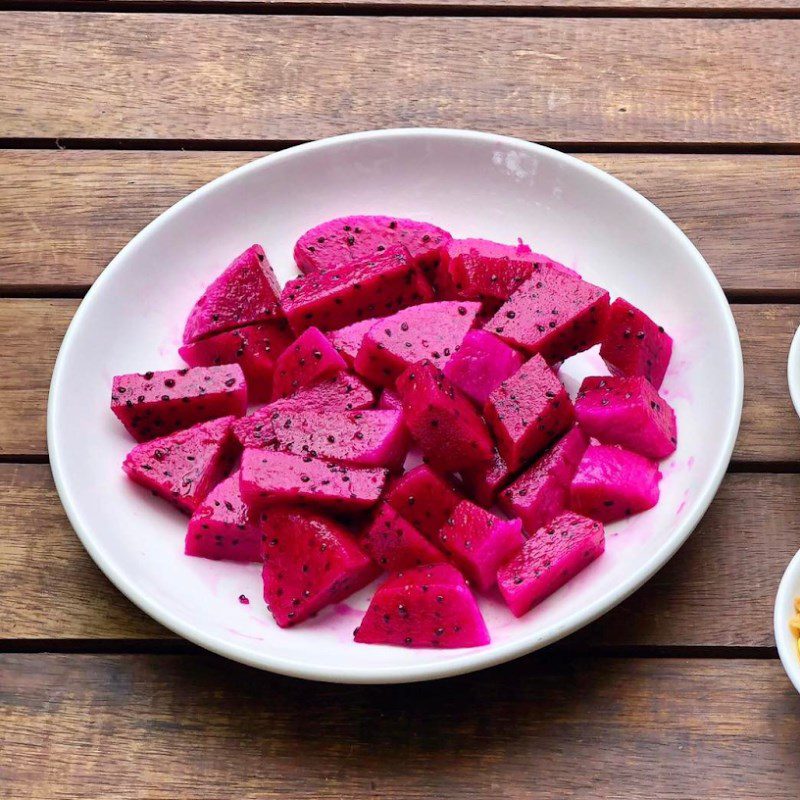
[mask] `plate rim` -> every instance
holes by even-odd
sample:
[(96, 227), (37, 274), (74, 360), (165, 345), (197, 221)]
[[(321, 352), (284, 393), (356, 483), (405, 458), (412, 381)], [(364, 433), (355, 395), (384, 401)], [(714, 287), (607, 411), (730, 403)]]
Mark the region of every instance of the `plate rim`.
[[(328, 682), (362, 684), (387, 684), (431, 680), (464, 674), (494, 666), (528, 654), (557, 641), (598, 619), (637, 590), (671, 559), (693, 531), (712, 502), (725, 475), (739, 431), (743, 402), (744, 369), (740, 338), (730, 305), (712, 269), (686, 234), (661, 209), (623, 181), (578, 158), (546, 146), (510, 136), (457, 128), (391, 128), (344, 134), (305, 143), (259, 157), (214, 179), (182, 198), (151, 221), (128, 242), (107, 265), (84, 296), (64, 336), (53, 369), (47, 404), (47, 444), (54, 483), (72, 528), (95, 563), (116, 588), (145, 613), (176, 634), (209, 651), (244, 664), (283, 675)], [(666, 223), (694, 256), (725, 316), (728, 343), (734, 355), (732, 413), (725, 440), (692, 513), (673, 531), (673, 535), (641, 564), (634, 577), (621, 583), (615, 590), (551, 627), (548, 635), (534, 634), (514, 642), (466, 650), (463, 654), (439, 664), (332, 668), (320, 663), (311, 664), (267, 652), (257, 658), (242, 646), (223, 640), (183, 620), (139, 590), (107, 556), (82, 523), (60, 462), (55, 420), (64, 363), (76, 332), (100, 288), (112, 278), (128, 251), (153, 230), (168, 223), (185, 206), (249, 172), (258, 170), (266, 163), (296, 158), (314, 150), (366, 140), (398, 138), (454, 138), (521, 148), (571, 166), (617, 189)]]

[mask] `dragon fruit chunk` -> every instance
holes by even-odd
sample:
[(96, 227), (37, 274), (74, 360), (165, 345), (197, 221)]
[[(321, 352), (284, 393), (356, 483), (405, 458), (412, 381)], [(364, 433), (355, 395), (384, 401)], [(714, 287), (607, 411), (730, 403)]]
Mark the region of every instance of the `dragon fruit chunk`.
[(427, 462), (441, 471), (450, 472), (491, 460), (493, 443), (483, 420), (466, 397), (448, 381), (438, 369), (429, 362), (423, 361), (409, 367), (397, 380), (397, 390), (403, 403), (405, 424), (414, 440), (418, 443)]
[(495, 334), (511, 345), (532, 354), (540, 353), (549, 363), (561, 361), (598, 343), (602, 335), (609, 307), (609, 295), (606, 290), (557, 271), (551, 270), (534, 275), (516, 291), (485, 326), (485, 330)]
[(408, 437), (404, 426), (402, 412), (375, 410), (329, 413), (309, 412), (294, 408), (285, 411), (280, 411), (272, 421), (276, 447), (280, 450), (329, 459), (359, 466), (378, 466), (396, 470), (403, 464), (408, 448)]
[(354, 633), (354, 640), (359, 643), (392, 645), (416, 648), (426, 647), (443, 648), (473, 647), (489, 644), (490, 637), (479, 608), (463, 577), (455, 568), (447, 564), (434, 564), (407, 569), (392, 576), (378, 588), (360, 625)]
[(431, 540), (435, 540), (439, 530), (463, 498), (450, 481), (434, 472), (429, 466), (422, 464), (408, 471), (390, 485), (385, 498), (387, 503), (395, 509), (418, 530)]
[(358, 511), (370, 508), (378, 502), (386, 482), (388, 472), (384, 469), (351, 467), (307, 455), (303, 456), (277, 451), (246, 449), (242, 458), (240, 483), (242, 496), (247, 504), (253, 508), (282, 503), (295, 503), (341, 511)]
[(470, 330), (464, 338), (460, 348), (451, 357), (443, 367), (444, 376), (474, 401), (482, 407), (487, 401), (491, 393), (505, 380), (515, 373), (522, 366), (524, 359), (520, 353), (492, 334), (482, 330)]
[(209, 492), (224, 475), (236, 446), (231, 434), (231, 427), (234, 417), (228, 416), (197, 425), (138, 445), (129, 452), (123, 463), (123, 470), (131, 480), (147, 488), (183, 510), (193, 512), (206, 497)]
[(590, 443), (581, 461), (572, 482), (570, 492), (570, 505), (572, 510), (605, 523), (613, 522), (656, 506), (659, 496), (659, 483), (661, 476), (657, 464), (648, 458), (616, 446)]
[(335, 267), (348, 262), (362, 260), (374, 257), (394, 246), (401, 245), (407, 248), (415, 263), (435, 285), (440, 270), (441, 246), (452, 238), (449, 233), (429, 223), (393, 217), (358, 215), (329, 220), (306, 232), (295, 245), (294, 255), (298, 268), (304, 273)]
[(574, 418), (573, 406), (567, 393), (560, 381), (541, 356), (537, 355), (529, 360), (513, 375), (499, 386), (491, 395), (484, 409), (484, 415), (495, 435), (499, 452), (511, 471), (516, 471), (571, 426)]
[(191, 367), (220, 365), (238, 363), (244, 374), (247, 384), (249, 403), (268, 401), (271, 397), (273, 373), (276, 359), (293, 340), (285, 318), (256, 324), (219, 333), (191, 344), (182, 346), (179, 350), (180, 357)]
[(140, 442), (169, 434), (207, 420), (228, 415), (242, 416), (247, 410), (247, 387), (241, 367), (235, 364), (229, 365), (118, 375), (112, 379), (111, 409), (132, 436)]
[(569, 512), (561, 514), (527, 540), (520, 551), (498, 571), (497, 580), (500, 591), (513, 614), (519, 618), (566, 583), (605, 551), (604, 527), (600, 522)]
[(378, 321), (365, 335), (355, 362), (355, 370), (372, 383), (384, 386), (393, 386), (398, 376), (412, 364), (427, 358), (437, 366), (443, 366), (451, 355), (457, 352), (465, 336), (473, 325), (481, 304), (452, 301), (441, 301), (407, 308), (391, 316)]
[(623, 298), (617, 298), (611, 306), (600, 350), (600, 354), (613, 375), (643, 376), (649, 380), (656, 389), (660, 388), (671, 358), (673, 341), (667, 333), (644, 313)]
[(328, 605), (339, 602), (365, 586), (373, 580), (378, 571), (367, 555), (362, 552), (348, 532), (333, 520), (307, 509), (275, 506), (263, 511), (259, 517), (263, 535), (263, 566), (264, 598), (277, 624), (281, 627), (290, 627), (307, 619)]
[(420, 565), (437, 563), (446, 561), (444, 555), (391, 506), (384, 502), (379, 507), (369, 525), (358, 540), (362, 549), (369, 554), (378, 565), (385, 570), (394, 571)]
[(219, 277), (214, 280), (192, 309), (186, 323), (183, 336), (183, 344), (188, 344), (226, 330), (280, 317), (281, 311), (279, 302), (280, 288), (276, 277), (261, 245), (253, 245), (236, 258)]
[(347, 369), (346, 363), (323, 333), (314, 327), (308, 327), (278, 358), (275, 365), (273, 381), (272, 399), (275, 400), (289, 396), (301, 389), (309, 387), (318, 381), (332, 376)]
[(379, 320), (375, 317), (357, 322), (334, 331), (328, 331), (326, 335), (336, 350), (347, 363), (349, 368), (352, 368), (364, 337), (369, 329)]
[(261, 562), (261, 531), (254, 516), (242, 498), (239, 485), (239, 472), (237, 471), (216, 486), (194, 512), (190, 520), (185, 542), (185, 555), (217, 560), (229, 560), (243, 562)]
[(438, 542), (443, 551), (449, 556), (479, 590), (488, 591), (495, 583), (498, 570), (525, 541), (520, 520), (503, 520), (468, 500), (463, 500), (456, 507), (438, 533)]
[(356, 376), (341, 372), (331, 378), (323, 380), (306, 389), (301, 389), (295, 394), (263, 406), (252, 414), (237, 420), (233, 428), (234, 434), (243, 447), (264, 447), (274, 444), (273, 418), (277, 419), (282, 413), (297, 409), (306, 413), (316, 412), (353, 411), (371, 407), (375, 401), (372, 391)]
[(381, 393), (378, 403), (378, 408), (388, 410), (403, 411), (402, 402), (397, 394), (391, 390), (385, 388)]
[(666, 457), (675, 451), (677, 442), (677, 431), (674, 411), (644, 376), (628, 377), (588, 377), (583, 381), (575, 403), (575, 414), (579, 423), (588, 435), (606, 444), (617, 444), (625, 448), (657, 460)]
[(572, 270), (541, 254), (533, 253), (527, 244), (508, 245), (482, 239), (452, 239), (443, 246), (442, 265), (448, 272), (458, 299), (486, 301), (497, 300), (504, 301), (534, 274), (553, 270), (577, 278), (581, 277)]
[(313, 325), (324, 331), (334, 330), (368, 318), (384, 316), (405, 307), (432, 300), (432, 291), (424, 276), (403, 247), (395, 247), (367, 260), (349, 262), (336, 267), (307, 274), (286, 284), (281, 295), (281, 305), (294, 332), (298, 334)]
[(492, 460), (467, 469), (462, 469), (459, 474), (467, 492), (474, 501), (486, 508), (490, 508), (495, 502), (498, 492), (508, 481), (513, 473), (509, 469), (499, 452), (495, 448)]
[(531, 534), (569, 507), (570, 485), (588, 444), (587, 436), (576, 426), (557, 442), (535, 463), (499, 494), (498, 504), (509, 516), (521, 519), (525, 531)]

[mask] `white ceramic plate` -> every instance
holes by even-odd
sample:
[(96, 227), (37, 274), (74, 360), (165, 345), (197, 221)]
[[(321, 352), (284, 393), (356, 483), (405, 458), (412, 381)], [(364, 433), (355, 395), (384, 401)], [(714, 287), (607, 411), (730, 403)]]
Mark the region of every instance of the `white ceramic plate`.
[(797, 642), (789, 627), (789, 620), (794, 614), (794, 604), (795, 598), (800, 597), (800, 551), (797, 552), (787, 567), (780, 583), (776, 598), (774, 612), (774, 634), (780, 659), (787, 674), (796, 690), (800, 693), (800, 654)]
[[(358, 133), (301, 146), (255, 161), (214, 181), (176, 204), (136, 236), (109, 265), (84, 299), (64, 340), (53, 375), (48, 412), (48, 445), (56, 485), (73, 526), (94, 560), (123, 593), (159, 622), (204, 647), (247, 664), (295, 676), (342, 682), (403, 682), (460, 674), (512, 659), (560, 639), (608, 611), (654, 574), (684, 542), (710, 503), (728, 465), (740, 419), (743, 381), (740, 343), (729, 306), (709, 267), (685, 235), (660, 211), (628, 186), (580, 160), (524, 141), (476, 132), (417, 129)], [(663, 464), (662, 500), (652, 511), (608, 528), (607, 552), (574, 580), (519, 621), (495, 597), (482, 600), (493, 643), (478, 649), (441, 651), (355, 645), (351, 637), (374, 586), (294, 630), (278, 630), (262, 602), (258, 567), (209, 562), (182, 556), (185, 518), (124, 479), (119, 465), (132, 442), (107, 407), (113, 374), (180, 366), (176, 350), (186, 315), (205, 285), (240, 251), (254, 242), (263, 243), (282, 280), (293, 276), (292, 245), (304, 230), (328, 218), (353, 213), (378, 213), (425, 219), (461, 235), (513, 242), (518, 237), (641, 307), (670, 331), (677, 345), (662, 391), (678, 412), (679, 450)], [(561, 373), (572, 391), (582, 375), (603, 369), (595, 350), (569, 361)]]

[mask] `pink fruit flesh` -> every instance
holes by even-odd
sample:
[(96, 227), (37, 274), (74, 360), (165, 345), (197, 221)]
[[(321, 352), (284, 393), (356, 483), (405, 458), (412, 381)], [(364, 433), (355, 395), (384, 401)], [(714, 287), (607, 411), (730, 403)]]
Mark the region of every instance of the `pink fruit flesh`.
[(460, 573), (448, 564), (434, 564), (404, 570), (391, 577), (377, 590), (363, 619), (353, 636), (356, 642), (420, 648), (428, 647), (441, 648), (473, 647), (488, 644), (491, 639), (476, 602)]
[(261, 530), (241, 495), (239, 485), (239, 472), (237, 471), (216, 486), (194, 512), (190, 520), (185, 542), (185, 555), (217, 560), (228, 560), (244, 562), (261, 562)]
[(276, 361), (273, 382), (272, 400), (276, 400), (294, 394), (301, 389), (307, 388), (319, 381), (346, 370), (347, 365), (324, 334), (316, 328), (310, 327), (305, 330), (292, 345), (286, 348)]
[(261, 507), (269, 504), (296, 503), (341, 511), (360, 511), (374, 506), (379, 500), (388, 475), (385, 469), (351, 467), (317, 458), (261, 449), (256, 450), (248, 449), (243, 453), (241, 469), (241, 494), (250, 507)]
[(384, 316), (406, 307), (430, 301), (433, 297), (430, 285), (404, 248), (398, 246), (367, 260), (350, 262), (333, 268), (311, 273), (287, 283), (281, 295), (281, 306), (295, 333), (300, 333), (310, 326), (315, 326), (324, 331), (334, 330), (368, 318)]
[(645, 314), (622, 298), (617, 298), (611, 306), (600, 350), (600, 354), (613, 374), (631, 376), (644, 376), (657, 390), (661, 386), (671, 358), (673, 343), (671, 337)]
[(281, 314), (279, 301), (280, 291), (278, 282), (261, 246), (253, 245), (233, 261), (228, 267), (208, 288), (195, 305), (187, 320), (183, 336), (183, 343), (188, 344), (220, 332), (267, 320), (279, 318)]
[(358, 547), (348, 532), (332, 520), (307, 509), (276, 507), (262, 511), (260, 522), (263, 533), (263, 564), (264, 598), (279, 627), (290, 627), (307, 619), (329, 604), (336, 603), (368, 584), (375, 577), (377, 570), (372, 562)]
[(215, 366), (238, 363), (242, 369), (247, 383), (248, 399), (251, 403), (268, 401), (271, 395), (273, 371), (276, 359), (291, 342), (293, 337), (284, 318), (256, 324), (216, 334), (192, 344), (182, 346), (179, 350), (180, 357), (191, 367), (206, 366)]
[(512, 472), (517, 470), (571, 426), (573, 419), (573, 407), (568, 395), (562, 384), (541, 356), (536, 355), (492, 393), (484, 409), (484, 415), (495, 435), (499, 452)]
[(400, 477), (389, 487), (386, 497), (386, 502), (394, 508), (418, 530), (429, 539), (435, 539), (438, 531), (448, 518), (462, 497), (449, 480), (439, 475), (426, 465), (421, 465), (410, 470)]
[(376, 322), (365, 335), (355, 362), (355, 370), (371, 382), (383, 386), (393, 386), (398, 376), (409, 366), (424, 359), (439, 367), (444, 366), (450, 356), (457, 352), (469, 330), (473, 326), (481, 304), (452, 301), (442, 301), (410, 307)]
[(676, 421), (674, 411), (643, 376), (629, 377), (589, 377), (583, 381), (575, 405), (575, 417), (588, 435), (606, 444), (616, 444), (653, 459), (662, 459), (675, 451), (677, 442)]
[(195, 510), (218, 481), (224, 477), (235, 447), (231, 434), (231, 427), (234, 417), (229, 416), (198, 424), (191, 428), (138, 445), (132, 449), (124, 460), (123, 469), (130, 479), (147, 488), (183, 510), (191, 512)]
[(512, 612), (519, 617), (557, 590), (604, 552), (605, 545), (604, 530), (601, 523), (567, 511), (554, 519), (548, 525), (538, 530), (512, 559), (498, 571), (498, 585), (501, 593)]
[(378, 404), (378, 408), (388, 410), (393, 410), (403, 412), (402, 403), (398, 395), (394, 392), (388, 389), (384, 389), (381, 393)]
[(375, 317), (357, 322), (334, 331), (329, 331), (326, 335), (334, 347), (347, 363), (348, 367), (352, 368), (364, 337), (369, 329), (378, 321)]
[(465, 336), (460, 348), (452, 355), (443, 368), (444, 375), (458, 388), (479, 405), (483, 407), (491, 394), (502, 382), (519, 370), (524, 361), (523, 355), (492, 334), (482, 330), (471, 330)]
[(492, 460), (468, 469), (461, 469), (460, 475), (467, 494), (476, 502), (486, 508), (492, 507), (500, 490), (513, 475), (499, 452), (495, 449)]
[(393, 571), (415, 566), (442, 562), (446, 560), (443, 554), (393, 508), (386, 503), (382, 503), (368, 526), (359, 539), (360, 545), (382, 569)]
[(615, 446), (596, 444), (590, 444), (583, 457), (571, 485), (570, 507), (577, 512), (603, 522), (610, 522), (621, 519), (651, 508), (657, 503), (659, 496), (659, 483), (661, 476), (656, 463), (640, 455)]
[(524, 541), (519, 520), (506, 521), (467, 500), (463, 500), (455, 509), (438, 533), (438, 541), (443, 550), (479, 590), (486, 591), (494, 585), (498, 569), (520, 548)]
[(509, 515), (520, 519), (526, 532), (533, 533), (563, 511), (569, 506), (570, 484), (588, 444), (585, 434), (577, 427), (569, 431), (557, 442), (535, 463), (498, 495), (499, 506)]
[(228, 415), (241, 416), (247, 410), (247, 387), (241, 367), (237, 365), (224, 365), (217, 367), (204, 367), (114, 376), (112, 387), (111, 409), (132, 436), (140, 442), (163, 436), (206, 420)]

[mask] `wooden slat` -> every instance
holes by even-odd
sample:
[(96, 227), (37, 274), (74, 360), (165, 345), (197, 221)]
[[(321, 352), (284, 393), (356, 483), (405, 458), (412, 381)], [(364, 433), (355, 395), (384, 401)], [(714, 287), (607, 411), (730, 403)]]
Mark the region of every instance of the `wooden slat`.
[[(39, 291), (86, 288), (128, 240), (158, 214), (186, 194), (216, 176), (262, 155), (250, 152), (103, 151), (40, 151), (0, 150), (0, 243), (0, 290)], [(800, 170), (797, 156), (594, 155), (579, 156), (631, 184), (663, 209), (685, 230), (708, 260), (726, 290), (735, 293), (799, 293), (800, 284)]]
[(116, 798), (120, 800), (235, 797), (247, 800), (290, 797), (302, 800), (461, 798), (524, 798), (607, 797), (647, 800), (654, 798), (760, 798), (795, 800), (800, 773), (795, 744), (800, 734), (800, 701), (776, 661), (570, 658), (532, 658), (476, 675), (409, 687), (347, 687), (297, 681), (257, 672), (209, 657), (0, 655), (0, 760), (5, 788), (12, 798)]
[[(800, 543), (800, 475), (729, 474), (720, 493), (701, 525), (674, 559), (639, 592), (600, 621), (575, 635), (567, 646), (583, 650), (594, 646), (772, 646), (771, 614), (778, 578)], [(171, 638), (169, 633), (150, 621), (111, 586), (89, 559), (66, 520), (46, 465), (0, 465), (0, 630), (0, 640), (113, 639)]]
[[(45, 414), (48, 388), (53, 364), (60, 342), (77, 305), (75, 300), (0, 299), (0, 404), (0, 455), (42, 456), (46, 451)], [(743, 345), (746, 374), (746, 396), (743, 422), (735, 454), (736, 459), (748, 462), (800, 462), (800, 424), (790, 404), (785, 374), (789, 342), (800, 320), (800, 305), (735, 305), (734, 309)]]
[[(459, 9), (488, 8), (507, 13), (510, 9), (534, 12), (538, 10), (553, 10), (599, 12), (690, 12), (694, 13), (706, 11), (730, 14), (752, 14), (758, 12), (789, 12), (800, 9), (800, 3), (796, 0), (516, 0), (506, 3), (501, 0), (147, 0), (154, 10), (161, 6), (189, 5), (195, 8), (223, 8), (227, 5), (234, 5), (238, 8), (285, 8), (288, 4), (294, 9), (301, 9), (309, 11), (334, 9), (373, 9), (377, 7), (412, 9), (419, 8), (421, 12), (430, 9), (445, 9), (449, 12)], [(33, 7), (43, 7), (46, 0), (26, 0)], [(141, 0), (116, 0), (131, 5), (141, 6)], [(86, 0), (67, 0), (67, 5), (82, 3)]]
[(795, 57), (800, 40), (800, 20), (629, 19), (507, 19), (327, 16), (101, 14), (9, 12), (0, 16), (0, 63), (6, 65), (0, 91), (0, 137), (78, 137), (82, 138), (304, 140), (352, 130), (403, 125), (430, 125), (490, 129), (543, 141), (730, 143), (800, 143), (800, 61)]

